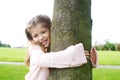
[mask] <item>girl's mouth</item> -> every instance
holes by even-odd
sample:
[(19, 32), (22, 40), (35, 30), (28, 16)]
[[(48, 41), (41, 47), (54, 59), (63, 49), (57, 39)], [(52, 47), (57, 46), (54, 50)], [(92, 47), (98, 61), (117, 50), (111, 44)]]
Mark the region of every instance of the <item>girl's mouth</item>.
[(47, 38), (46, 40), (42, 41), (41, 44), (45, 46), (48, 42)]

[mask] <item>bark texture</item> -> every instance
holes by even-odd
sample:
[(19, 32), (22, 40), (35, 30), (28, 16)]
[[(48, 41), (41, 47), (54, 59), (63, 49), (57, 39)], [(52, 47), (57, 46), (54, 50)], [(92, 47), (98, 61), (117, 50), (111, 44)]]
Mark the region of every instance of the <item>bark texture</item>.
[[(91, 0), (55, 0), (54, 3), (54, 9), (52, 22), (51, 35), (51, 51), (57, 51), (62, 50), (66, 48), (71, 45), (73, 45), (80, 42), (83, 43), (85, 50), (90, 50), (91, 46), (91, 32), (92, 28), (91, 11)], [(50, 69), (50, 75), (49, 80), (92, 80), (92, 70), (90, 61), (88, 58), (88, 62), (87, 64), (80, 67), (71, 68), (63, 69)]]

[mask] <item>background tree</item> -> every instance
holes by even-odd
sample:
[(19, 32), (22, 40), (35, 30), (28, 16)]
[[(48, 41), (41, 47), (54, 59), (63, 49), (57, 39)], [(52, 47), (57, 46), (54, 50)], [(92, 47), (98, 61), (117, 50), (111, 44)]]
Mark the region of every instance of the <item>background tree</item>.
[(0, 48), (2, 46), (1, 39), (0, 41)]
[(95, 50), (107, 50), (105, 49), (103, 44), (100, 44), (98, 45), (93, 46), (97, 49)]
[(106, 50), (114, 50), (115, 52), (115, 44), (111, 43), (108, 39), (107, 41), (106, 39), (105, 44), (104, 46)]
[(0, 41), (0, 47), (10, 47), (8, 48), (12, 47), (8, 44), (3, 44), (1, 40)]
[[(71, 45), (73, 45), (77, 43), (81, 42), (83, 43), (86, 50), (90, 50), (91, 46), (91, 31), (92, 27), (91, 14), (91, 0), (55, 0), (54, 3), (54, 9), (52, 22), (51, 35), (51, 51), (57, 51), (62, 50), (66, 48)], [(92, 71), (90, 61), (89, 59), (88, 62), (86, 65), (79, 67), (63, 69), (51, 69), (50, 73), (51, 75), (49, 79), (50, 80), (92, 80)]]
[(116, 43), (115, 45), (116, 51), (120, 51), (120, 43)]

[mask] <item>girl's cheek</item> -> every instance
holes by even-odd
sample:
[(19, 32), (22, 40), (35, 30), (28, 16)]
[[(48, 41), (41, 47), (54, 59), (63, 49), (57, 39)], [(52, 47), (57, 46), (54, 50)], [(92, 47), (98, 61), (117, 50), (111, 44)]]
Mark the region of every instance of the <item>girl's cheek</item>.
[(34, 41), (37, 42), (38, 42), (38, 39), (37, 38), (33, 38)]
[(45, 37), (47, 36), (47, 33), (46, 33), (41, 36)]

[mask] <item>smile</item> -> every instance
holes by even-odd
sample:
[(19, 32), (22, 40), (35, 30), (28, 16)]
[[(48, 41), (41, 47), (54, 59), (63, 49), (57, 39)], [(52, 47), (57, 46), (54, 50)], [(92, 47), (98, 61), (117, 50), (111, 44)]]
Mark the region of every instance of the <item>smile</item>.
[(47, 38), (46, 40), (42, 41), (41, 44), (45, 46), (48, 42)]

